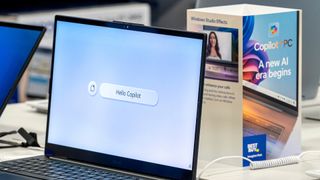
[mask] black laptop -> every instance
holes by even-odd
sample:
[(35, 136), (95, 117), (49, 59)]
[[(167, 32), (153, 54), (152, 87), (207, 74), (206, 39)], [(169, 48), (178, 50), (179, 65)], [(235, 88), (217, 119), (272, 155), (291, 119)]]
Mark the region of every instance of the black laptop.
[(18, 83), (20, 79), (28, 65), (45, 31), (43, 27), (34, 26), (5, 22), (0, 22), (0, 86), (0, 117), (7, 104), (14, 93), (16, 89)]
[(205, 49), (206, 38), (204, 34), (164, 29), (124, 23), (107, 22), (69, 17), (56, 16), (53, 55), (46, 143), (44, 156), (4, 162), (0, 164), (3, 176), (18, 178), (63, 179), (150, 179), (158, 178), (167, 179), (195, 179), (197, 164), (197, 157), (204, 71)]

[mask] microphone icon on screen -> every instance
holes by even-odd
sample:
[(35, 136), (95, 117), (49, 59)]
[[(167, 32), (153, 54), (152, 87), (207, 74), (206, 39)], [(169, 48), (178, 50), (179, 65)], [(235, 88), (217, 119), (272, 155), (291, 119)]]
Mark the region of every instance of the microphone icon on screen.
[(90, 87), (90, 91), (93, 92), (95, 89), (95, 85), (93, 83)]
[(96, 94), (97, 90), (97, 89), (95, 81), (91, 81), (90, 83), (89, 81), (88, 87), (88, 91), (89, 95), (94, 96)]

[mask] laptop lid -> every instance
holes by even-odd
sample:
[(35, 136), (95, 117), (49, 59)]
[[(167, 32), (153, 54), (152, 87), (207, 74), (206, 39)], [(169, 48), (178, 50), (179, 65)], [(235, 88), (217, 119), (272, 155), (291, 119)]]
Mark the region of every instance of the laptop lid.
[(45, 31), (44, 27), (26, 25), (4, 22), (0, 22), (0, 60), (0, 117), (8, 102), (13, 94), (20, 79), (28, 65)]
[(175, 179), (192, 179), (195, 175), (197, 156), (204, 70), (205, 45), (206, 39), (204, 34), (172, 30), (129, 24), (107, 22), (60, 16), (56, 16), (55, 25), (52, 71), (50, 92), (46, 146), (45, 155), (50, 156), (61, 157), (114, 168), (161, 177)]

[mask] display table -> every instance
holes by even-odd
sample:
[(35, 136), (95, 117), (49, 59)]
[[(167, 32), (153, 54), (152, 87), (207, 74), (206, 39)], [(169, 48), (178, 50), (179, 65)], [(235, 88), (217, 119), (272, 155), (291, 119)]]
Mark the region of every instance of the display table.
[[(44, 148), (45, 141), (46, 123), (47, 118), (46, 114), (37, 113), (30, 107), (24, 103), (18, 104), (11, 104), (7, 106), (0, 119), (0, 132), (7, 131), (17, 130), (21, 127), (25, 128), (29, 132), (33, 132), (37, 133), (39, 145)], [(24, 148), (14, 148), (0, 149), (0, 161), (13, 159), (43, 154), (43, 150), (40, 148)], [(20, 135), (16, 134), (14, 135), (10, 135), (0, 139), (13, 141), (20, 142), (24, 141)]]
[[(244, 168), (221, 164), (215, 164), (205, 173), (203, 177), (210, 179), (217, 180), (254, 180), (258, 179), (261, 180), (269, 179), (276, 180), (280, 179), (295, 180), (306, 180), (315, 179), (305, 175), (305, 171), (315, 169), (320, 169), (320, 153), (316, 153), (314, 154), (308, 154), (303, 157), (303, 162), (297, 164), (278, 167), (266, 169), (256, 170), (242, 169)], [(320, 150), (320, 121), (311, 120), (307, 119), (302, 119), (302, 151)], [(315, 103), (312, 101), (305, 106), (302, 111), (303, 113), (316, 112), (320, 112), (320, 104)], [(200, 163), (199, 166), (199, 170), (205, 166)], [(313, 107), (311, 104), (317, 104)]]
[[(258, 179), (268, 179), (272, 178), (273, 180), (280, 179), (295, 179), (299, 180), (308, 179), (313, 179), (305, 175), (305, 170), (316, 169), (320, 169), (320, 154), (311, 154), (304, 157), (304, 162), (298, 164), (266, 169), (260, 170), (250, 170), (228, 165), (220, 164), (215, 164), (212, 168), (208, 170), (206, 174), (216, 174), (210, 177), (210, 179), (219, 180), (217, 179), (230, 180), (234, 180), (241, 179), (245, 180)], [(31, 107), (24, 103), (18, 104), (8, 105), (0, 119), (0, 131), (5, 131), (16, 130), (23, 126), (28, 131), (36, 132), (38, 135), (38, 141), (43, 148), (45, 143), (46, 119), (46, 115), (35, 112)], [(303, 119), (302, 124), (302, 151), (313, 150), (320, 150), (320, 121), (316, 121)], [(43, 154), (43, 150), (39, 149), (25, 148), (12, 148), (8, 149), (0, 149), (0, 161)], [(20, 141), (23, 139), (17, 135), (11, 135), (6, 138), (6, 140)], [(320, 111), (320, 106), (308, 107), (303, 110), (305, 111)], [(203, 167), (203, 164), (199, 163), (199, 168)]]

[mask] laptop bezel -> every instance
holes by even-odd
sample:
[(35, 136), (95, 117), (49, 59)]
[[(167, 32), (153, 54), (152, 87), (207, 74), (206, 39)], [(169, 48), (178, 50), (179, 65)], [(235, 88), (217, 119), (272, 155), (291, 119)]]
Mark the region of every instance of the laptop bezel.
[(120, 157), (89, 151), (53, 144), (48, 142), (49, 127), (50, 121), (50, 114), (52, 94), (52, 86), (54, 79), (50, 78), (49, 97), (49, 101), (47, 121), (46, 141), (45, 148), (45, 156), (50, 157), (55, 157), (87, 163), (110, 168), (114, 168), (125, 171), (164, 178), (177, 179), (195, 179), (197, 166), (198, 149), (200, 128), (201, 111), (202, 103), (203, 86), (204, 82), (205, 60), (206, 34), (175, 30), (171, 30), (163, 28), (152, 27), (148, 27), (141, 25), (126, 23), (110, 22), (63, 16), (57, 15), (55, 19), (53, 48), (51, 70), (51, 78), (53, 76), (55, 60), (54, 60), (56, 41), (57, 21), (76, 23), (105, 27), (109, 27), (144, 32), (149, 32), (153, 33), (193, 38), (201, 40), (203, 42), (202, 46), (201, 61), (199, 79), (199, 89), (197, 105), (197, 114), (195, 124), (193, 159), (193, 165), (190, 171), (188, 170), (177, 168), (151, 163)]
[(0, 118), (6, 106), (10, 99), (13, 95), (15, 91), (20, 80), (29, 64), (35, 52), (38, 47), (43, 36), (46, 30), (46, 28), (45, 27), (30, 25), (21, 24), (17, 23), (7, 22), (0, 22), (0, 26), (2, 27), (15, 28), (19, 29), (32, 30), (39, 31), (40, 33), (37, 40), (34, 45), (30, 52), (29, 52), (28, 56), (20, 70), (11, 88), (7, 94), (2, 104), (0, 104)]

